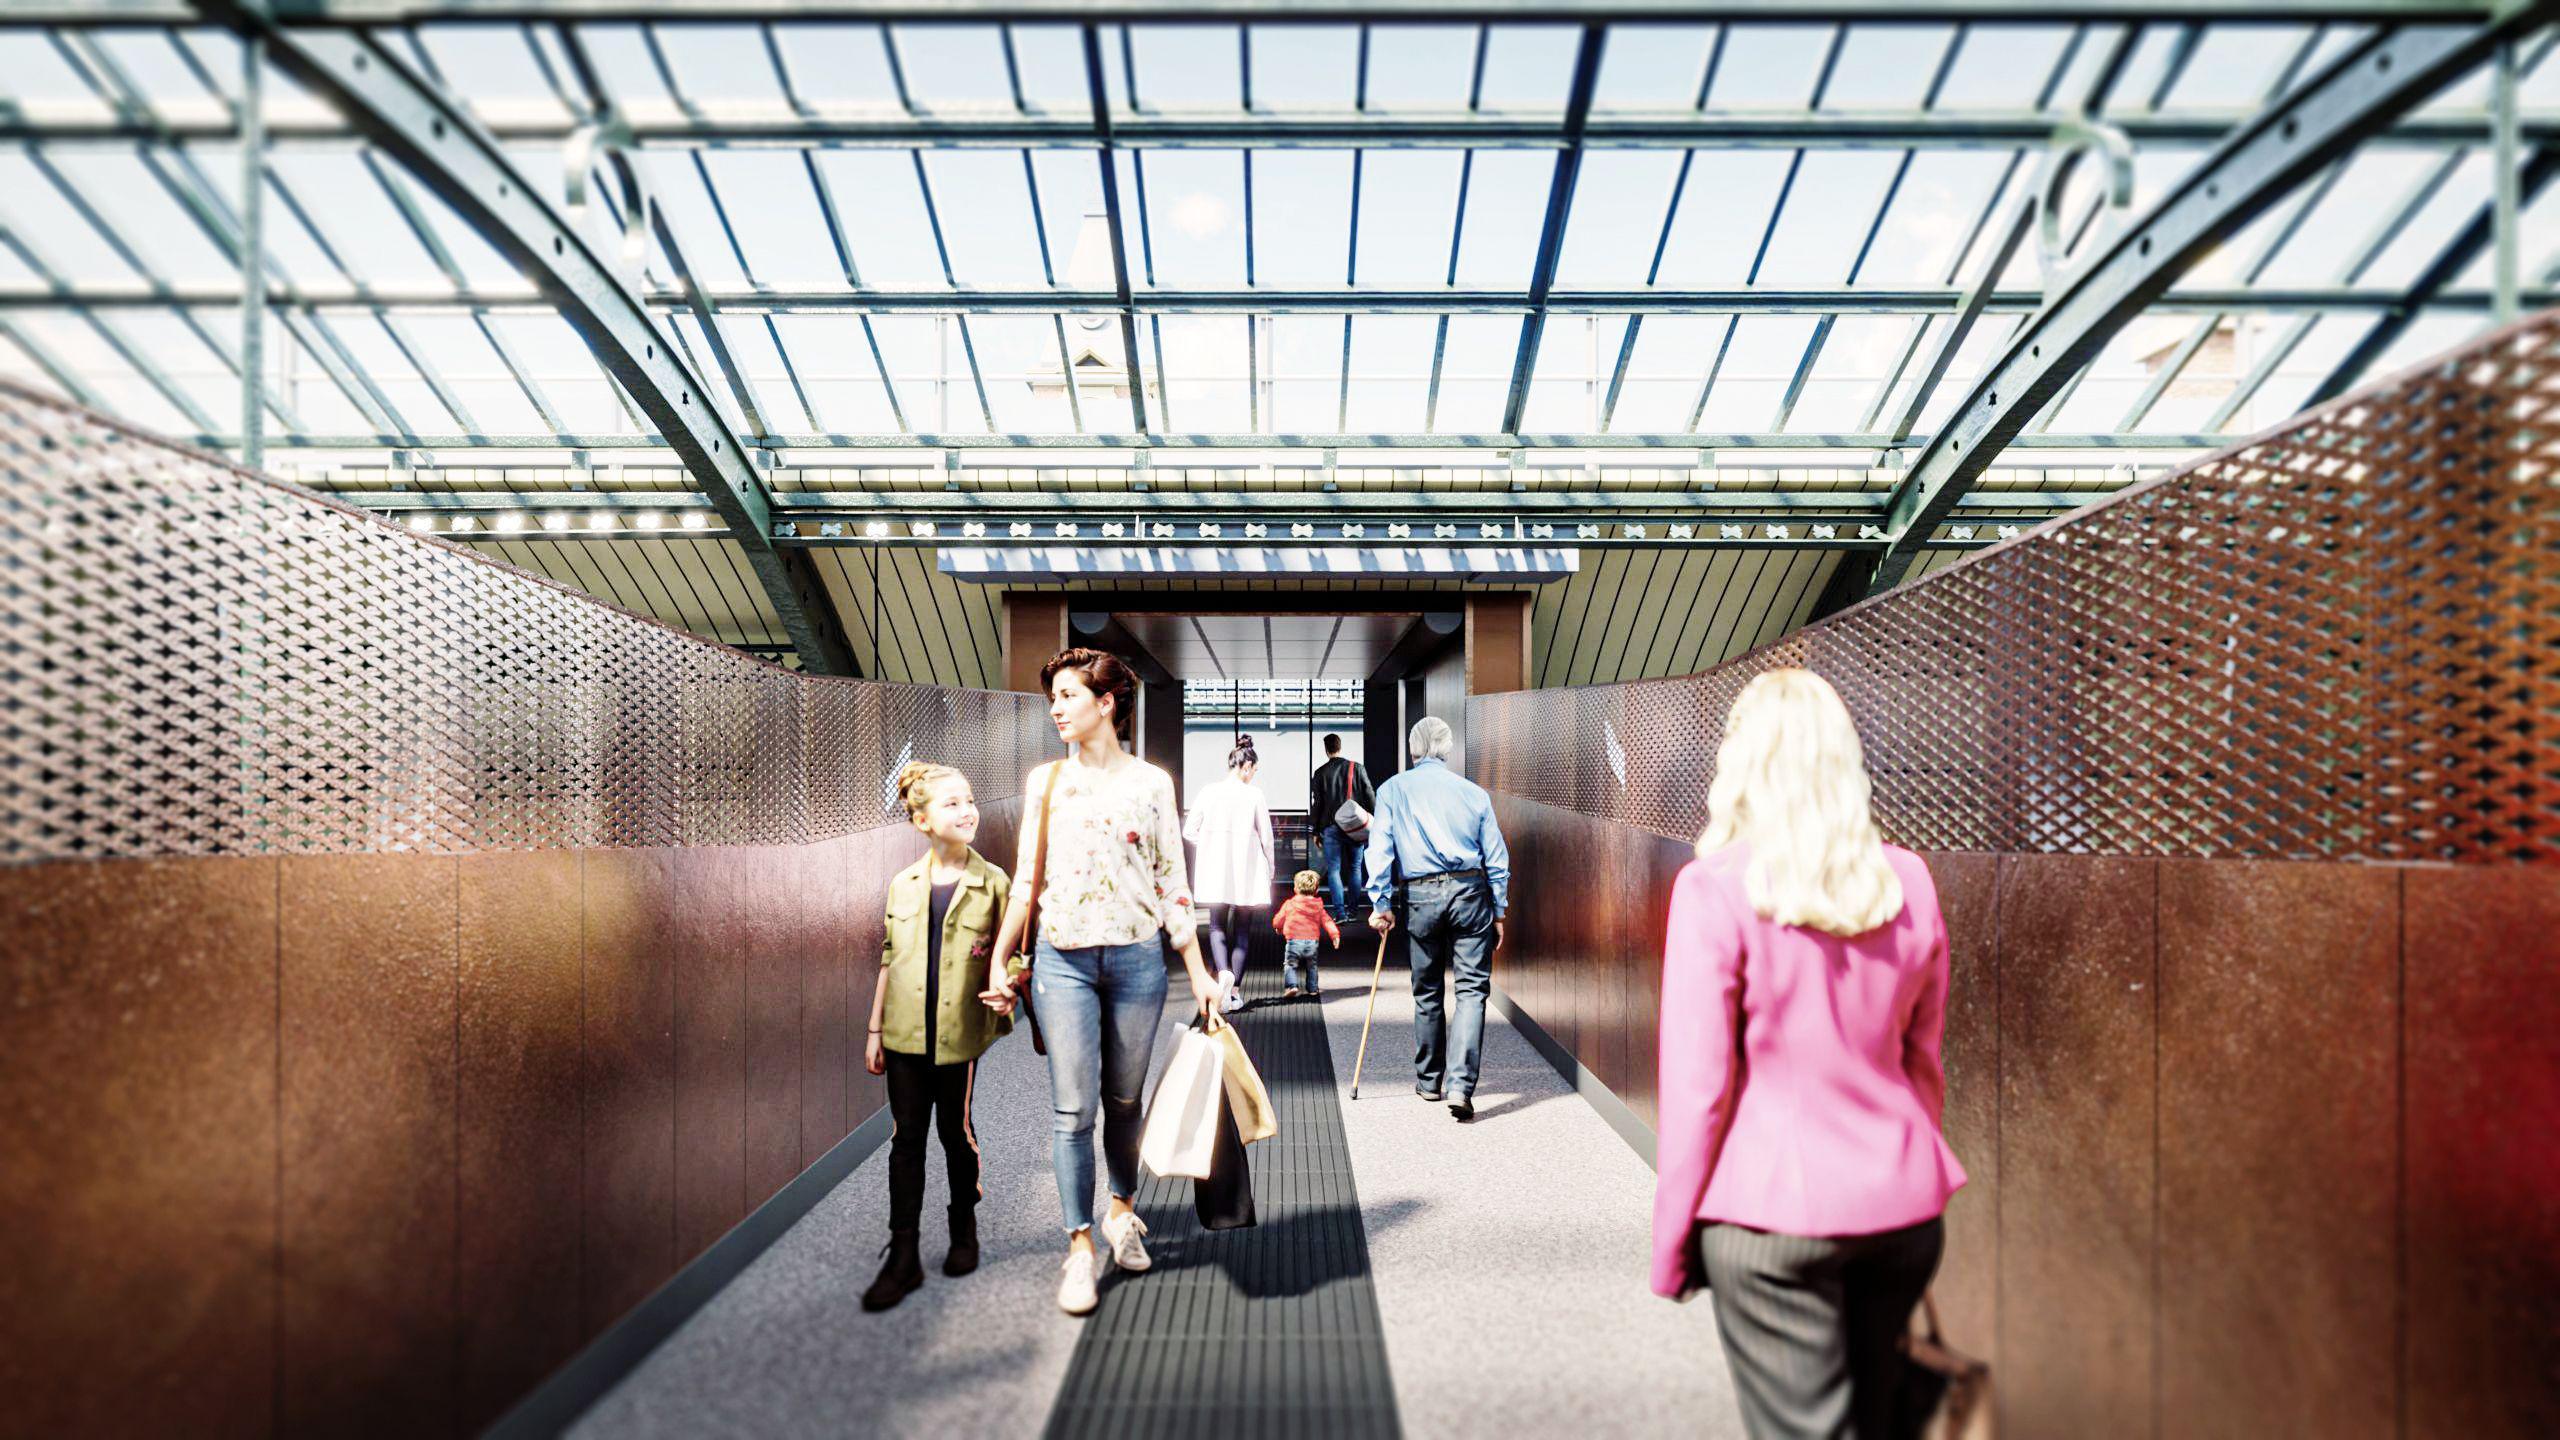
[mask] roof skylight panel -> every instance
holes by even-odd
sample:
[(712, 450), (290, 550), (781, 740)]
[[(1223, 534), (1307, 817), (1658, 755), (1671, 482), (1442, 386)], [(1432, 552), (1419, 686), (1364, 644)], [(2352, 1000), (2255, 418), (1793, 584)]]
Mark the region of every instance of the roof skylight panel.
[(1431, 429), (1437, 434), (1482, 434), (1500, 430), (1511, 370), (1523, 322), (1516, 315), (1452, 315), (1447, 318), (1447, 336), (1439, 348), (1439, 370)]
[(1352, 108), (1358, 89), (1358, 27), (1327, 25), (1259, 25), (1251, 28), (1251, 91), (1254, 108), (1266, 111), (1293, 111)]
[(1447, 276), (1464, 152), (1443, 149), (1371, 150), (1364, 153), (1355, 284), (1366, 288), (1421, 289), (1443, 285)]
[(2204, 28), (2183, 70), (2168, 87), (2157, 108), (2165, 112), (2200, 110), (2245, 110), (2262, 104), (2311, 39), (2311, 26), (2220, 24)]
[(1137, 77), (1135, 107), (1142, 111), (1161, 112), (1237, 111), (1242, 105), (1242, 55), (1236, 28), (1225, 26), (1191, 25), (1140, 25), (1127, 28), (1129, 50)]
[(1807, 110), (1815, 103), (1814, 90), (1835, 42), (1837, 26), (1826, 25), (1777, 24), (1730, 26), (1705, 107), (1711, 110)]
[[(1242, 289), (1246, 283), (1246, 210), (1243, 155), (1231, 150), (1163, 149), (1144, 154), (1148, 230), (1156, 286), (1176, 290)], [(1257, 186), (1260, 202), (1268, 206), (1273, 192), (1266, 181)], [(1267, 177), (1271, 155), (1263, 155), (1259, 169)]]
[[(1012, 84), (1005, 65), (1004, 38), (998, 26), (990, 24), (936, 24), (889, 26), (892, 59), (904, 79), (907, 95), (921, 113), (1011, 112), (1014, 108)], [(1021, 64), (1024, 31), (1016, 31), (1016, 66)], [(1084, 92), (1079, 54), (1076, 93)], [(1025, 72), (1026, 87), (1032, 74)]]
[(2073, 27), (2062, 25), (1975, 24), (1967, 28), (1964, 44), (1957, 56), (1938, 99), (1939, 109), (1961, 111), (2033, 108), (2052, 80), (2057, 67), (2075, 52), (2072, 45)]
[(1864, 150), (1818, 150), (1804, 152), (1752, 284), (1761, 288), (1816, 288), (1842, 285), (1880, 207), (1900, 159), (1900, 152)]
[(1657, 112), (1694, 109), (1710, 49), (1716, 39), (1718, 26), (1706, 25), (1620, 23), (1609, 28), (1593, 97), (1593, 111)]
[(1338, 426), (1343, 368), (1343, 328), (1341, 316), (1279, 315), (1267, 321), (1270, 335), (1267, 428), (1274, 433), (1333, 433)]
[(119, 244), (137, 257), (147, 273), (160, 281), (181, 284), (220, 284), (237, 280), (238, 266), (178, 204), (131, 150), (46, 146), (35, 169), (49, 166), (76, 195), (75, 210), (84, 204)]
[(1715, 314), (1662, 314), (1642, 317), (1614, 407), (1606, 415), (1608, 431), (1619, 434), (1676, 434), (1685, 430), (1702, 382), (1724, 342), (1733, 317)]
[[(1250, 350), (1257, 342), (1254, 319), (1241, 315), (1176, 314), (1153, 317), (1144, 357), (1147, 370), (1153, 374), (1157, 344), (1161, 347), (1167, 408), (1184, 429), (1202, 433), (1251, 433), (1256, 427), (1260, 408), (1252, 391), (1259, 369)], [(1121, 398), (1087, 391), (1082, 399), (1087, 430), (1125, 429), (1127, 406)], [(1080, 370), (1092, 348), (1069, 324)], [(1107, 361), (1089, 369), (1104, 378), (1116, 374), (1118, 367)]]
[(547, 74), (521, 26), (480, 24), (435, 24), (416, 27), (413, 33), (449, 86), (485, 125), (512, 121), (563, 121), (574, 117), (553, 74)]
[(881, 29), (873, 25), (835, 24), (776, 24), (771, 29), (791, 93), (812, 110), (822, 113), (903, 113)]
[(1521, 422), (1522, 430), (1529, 433), (1591, 433), (1600, 429), (1605, 394), (1627, 326), (1627, 316), (1558, 315), (1549, 317), (1542, 334)]
[(1956, 32), (1953, 26), (1869, 25), (1848, 25), (1832, 73), (1818, 104), (1822, 110), (1907, 110), (1921, 107)]
[(52, 279), (86, 288), (135, 289), (146, 287), (149, 281), (136, 262), (127, 260), (110, 237), (87, 217), (26, 150), (0, 151), (0, 219)]
[(1557, 269), (1557, 287), (1566, 290), (1633, 290), (1646, 286), (1684, 155), (1675, 149), (1592, 149), (1583, 157)]
[[(742, 280), (759, 288), (837, 290), (846, 284), (825, 217), (799, 151), (723, 149), (687, 152), (686, 161), (708, 171), (711, 183), (705, 198), (717, 198), (728, 222), (716, 235), (716, 242), (725, 252), (733, 242), (746, 258)], [(686, 258), (704, 273), (694, 236), (688, 231), (685, 237)]]
[(1745, 315), (1738, 317), (1710, 384), (1698, 428), (1703, 433), (1756, 433), (1768, 430), (1813, 336), (1820, 317), (1805, 315)]
[(1525, 291), (1529, 284), (1556, 159), (1555, 152), (1535, 150), (1481, 150), (1474, 152), (1465, 194), (1455, 285), (1462, 289)]
[(1478, 108), (1488, 113), (1507, 114), (1561, 113), (1569, 97), (1580, 32), (1571, 25), (1502, 24), (1491, 26), (1486, 35)]
[(976, 363), (998, 428), (1007, 432), (1042, 434), (1069, 433), (1075, 429), (1060, 363), (1054, 316), (1005, 314), (961, 317), (975, 350)]
[(939, 149), (922, 152), (923, 166), (951, 267), (958, 284), (968, 288), (1035, 289), (1047, 286), (1021, 153), (1009, 150)]
[(1367, 106), (1371, 112), (1457, 112), (1467, 108), (1481, 29), (1454, 25), (1379, 25), (1371, 27)]
[(2026, 168), (2014, 165), (2014, 152), (1991, 150), (1926, 150), (1916, 153), (1857, 279), (1861, 286), (1930, 287), (1948, 284), (1960, 260), (1978, 264), (1962, 253), (1991, 206), (2004, 177)]
[(1425, 429), (1430, 364), (1438, 330), (1438, 318), (1427, 315), (1361, 315), (1352, 317), (1344, 431), (1369, 434), (1419, 433)]
[(1353, 157), (1350, 151), (1283, 150), (1263, 153), (1254, 160), (1256, 285), (1288, 290), (1342, 289), (1348, 282)]
[(1663, 288), (1682, 290), (1735, 287), (1745, 284), (1794, 159), (1790, 151), (1769, 149), (1697, 150), (1672, 225), (1656, 283)]
[(859, 204), (840, 203), (837, 210), (864, 289), (909, 290), (948, 289), (940, 256), (935, 247), (914, 161), (906, 150), (846, 149), (821, 152), (817, 163), (837, 197), (859, 197)]
[(663, 60), (664, 76), (672, 76), (672, 98), (682, 107), (708, 114), (767, 115), (788, 112), (789, 106), (781, 78), (761, 30), (751, 25), (687, 24), (676, 26), (644, 27), (644, 42), (654, 41), (653, 62)]
[(1821, 352), (1815, 357), (1784, 429), (1791, 434), (1841, 434), (1858, 432), (1885, 382), (1907, 349), (1922, 317), (1910, 315), (1847, 315), (1837, 318), (1823, 338)]
[(883, 385), (870, 338), (873, 333), (863, 317), (841, 314), (776, 316), (775, 323), (784, 350), (789, 354), (825, 432), (849, 434), (896, 434), (903, 428), (889, 391)]

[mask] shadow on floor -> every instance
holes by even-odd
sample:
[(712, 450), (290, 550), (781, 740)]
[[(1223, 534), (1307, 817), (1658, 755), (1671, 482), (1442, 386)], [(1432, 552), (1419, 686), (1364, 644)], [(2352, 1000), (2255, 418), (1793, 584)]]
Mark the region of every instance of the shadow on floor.
[[(1115, 1286), (1213, 1268), (1220, 1270), (1239, 1295), (1252, 1299), (1302, 1297), (1332, 1283), (1371, 1275), (1365, 1238), (1391, 1230), (1425, 1207), (1417, 1200), (1353, 1208), (1339, 1205), (1312, 1206), (1275, 1216), (1266, 1211), (1260, 1224), (1246, 1229), (1217, 1232), (1200, 1231), (1187, 1206), (1177, 1211), (1150, 1206), (1140, 1209), (1152, 1231), (1154, 1266), (1146, 1275), (1130, 1276), (1115, 1269), (1105, 1278), (1105, 1296)], [(1345, 1218), (1366, 1231), (1358, 1251), (1335, 1242)]]

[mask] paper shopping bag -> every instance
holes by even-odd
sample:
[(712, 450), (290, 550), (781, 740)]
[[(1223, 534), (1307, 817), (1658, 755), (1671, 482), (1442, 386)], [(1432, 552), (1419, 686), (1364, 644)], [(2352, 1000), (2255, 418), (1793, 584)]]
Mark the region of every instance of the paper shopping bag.
[(1252, 1143), (1275, 1136), (1279, 1127), (1270, 1096), (1235, 1027), (1220, 1020), (1207, 1032), (1219, 1046), (1223, 1057), (1223, 1078), (1227, 1104), (1242, 1143)]
[(1152, 1098), (1142, 1134), (1140, 1159), (1158, 1176), (1203, 1179), (1211, 1175), (1216, 1146), (1218, 1121), (1225, 1108), (1224, 1053), (1216, 1041), (1196, 1028), (1184, 1030)]

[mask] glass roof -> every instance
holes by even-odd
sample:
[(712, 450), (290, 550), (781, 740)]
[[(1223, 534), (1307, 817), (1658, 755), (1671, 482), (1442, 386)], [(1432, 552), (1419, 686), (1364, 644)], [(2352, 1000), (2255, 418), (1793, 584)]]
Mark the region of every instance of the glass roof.
[[(2366, 33), (2354, 23), (2083, 23), (1608, 24), (1583, 126), (1572, 107), (1582, 26), (1550, 23), (1099, 24), (1101, 127), (1080, 26), (1060, 24), (433, 22), (373, 31), (423, 75), (457, 92), (533, 183), (565, 194), (572, 132), (605, 108), (627, 124), (664, 236), (639, 245), (626, 273), (747, 443), (770, 450), (972, 444), (1382, 445), (1898, 449), (1922, 443), (2040, 300), (2049, 278), (2031, 238), (1999, 273), (1980, 321), (1962, 331), (1960, 305), (2040, 171), (2056, 121), (2088, 110), (2133, 138), (2133, 208), (2149, 205), (2217, 140)], [(240, 51), (227, 33), (191, 28), (0, 25), (0, 371), (208, 445), (239, 442)], [(436, 195), (282, 75), (269, 73), (262, 229), (274, 318), (263, 339), (267, 443), (324, 450), (650, 447), (639, 413), (532, 285)], [(2319, 391), (2491, 200), (2487, 79), (2474, 75), (2326, 170), (2219, 248), (2113, 342), (2030, 426), (2024, 444), (2177, 453), (2276, 423)], [(2487, 256), (2433, 294), (2380, 366), (2434, 351), (2487, 323)], [(2526, 304), (2547, 304), (2560, 277), (2560, 193), (2540, 193), (2520, 215)], [(2529, 146), (2560, 127), (2560, 66), (2547, 35), (2525, 46), (2520, 99)], [(2093, 164), (2065, 192), (2062, 230), (2085, 256), (2110, 225)], [(600, 254), (624, 253), (621, 192), (600, 178), (581, 217)], [(1538, 274), (1551, 209), (1560, 219), (1549, 288)]]

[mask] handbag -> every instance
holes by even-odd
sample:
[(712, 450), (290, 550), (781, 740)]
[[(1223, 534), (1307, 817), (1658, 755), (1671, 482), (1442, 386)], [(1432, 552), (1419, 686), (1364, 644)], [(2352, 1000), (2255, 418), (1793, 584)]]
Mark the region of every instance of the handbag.
[(1988, 1364), (1950, 1349), (1943, 1340), (1933, 1296), (1924, 1293), (1922, 1304), (1925, 1332), (1902, 1337), (1904, 1363), (1896, 1396), (1895, 1435), (1910, 1440), (1991, 1440), (1994, 1433), (1991, 1372)]
[(1184, 1030), (1150, 1101), (1142, 1132), (1140, 1158), (1157, 1176), (1202, 1179), (1212, 1174), (1220, 1120), (1226, 1113), (1223, 1048), (1196, 1024)]
[(1204, 1230), (1217, 1231), (1251, 1227), (1258, 1224), (1253, 1201), (1249, 1161), (1232, 1114), (1223, 1105), (1219, 1110), (1210, 1174), (1195, 1182), (1195, 1216)]
[(1242, 1143), (1254, 1143), (1274, 1136), (1280, 1129), (1268, 1091), (1246, 1051), (1236, 1028), (1220, 1018), (1206, 1029), (1221, 1054), (1223, 1084), (1227, 1108)]
[(1359, 806), (1355, 798), (1358, 775), (1357, 763), (1346, 761), (1348, 768), (1345, 784), (1345, 797), (1333, 814), (1332, 823), (1349, 839), (1356, 840), (1365, 839), (1372, 820), (1371, 812)]
[[(1045, 881), (1045, 851), (1051, 805), (1063, 766), (1062, 761), (1051, 764), (1051, 774), (1044, 789), (1035, 826), (1032, 859), (1026, 879), (1029, 895), (1026, 904), (1024, 932), (1019, 947), (1031, 951), (1035, 961), (1039, 936), (1039, 905), (1041, 889)], [(1030, 1029), (1035, 1054), (1047, 1055), (1045, 1040), (1032, 999), (1032, 987), (1026, 984), (1016, 984), (1016, 996)]]

